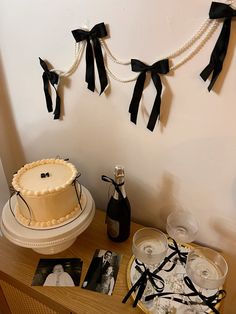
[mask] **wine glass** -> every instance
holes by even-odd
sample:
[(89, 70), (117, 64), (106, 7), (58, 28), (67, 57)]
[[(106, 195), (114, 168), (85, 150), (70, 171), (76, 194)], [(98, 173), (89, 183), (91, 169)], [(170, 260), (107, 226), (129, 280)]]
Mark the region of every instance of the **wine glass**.
[(196, 248), (191, 251), (188, 255), (186, 266), (186, 273), (195, 284), (202, 288), (213, 290), (221, 287), (225, 280), (228, 270), (228, 266), (226, 261), (223, 256), (216, 251), (209, 248), (204, 247), (202, 248)]
[(199, 291), (202, 295), (202, 289), (213, 290), (218, 289), (223, 286), (228, 270), (228, 266), (226, 261), (223, 256), (216, 251), (209, 248), (204, 247), (202, 248), (195, 248), (188, 254), (186, 266), (186, 272), (188, 276), (192, 281), (195, 284), (200, 288)]
[[(174, 262), (175, 264), (174, 269), (171, 274), (167, 279), (167, 283), (169, 283), (173, 293), (179, 293), (184, 294), (184, 281), (183, 279), (185, 271), (185, 265), (187, 252), (181, 252), (181, 244), (190, 243), (194, 241), (198, 232), (199, 228), (198, 222), (191, 212), (184, 210), (178, 210), (180, 211), (175, 211), (169, 214), (167, 218), (166, 226), (166, 230), (168, 234), (172, 239), (176, 257), (175, 256)], [(186, 301), (188, 304), (188, 300), (183, 300)], [(170, 303), (168, 307), (171, 307)]]
[(158, 229), (148, 227), (140, 229), (135, 233), (133, 237), (133, 241), (132, 250), (135, 257), (140, 261), (152, 268), (156, 266), (160, 261), (165, 258), (168, 247), (168, 243), (166, 235)]
[(201, 294), (203, 289), (208, 290), (212, 290), (220, 288), (224, 283), (228, 270), (228, 266), (223, 256), (214, 250), (207, 248), (194, 248), (189, 254), (187, 260), (186, 268), (186, 272), (189, 277), (195, 285), (196, 284), (199, 288), (199, 291)]
[[(129, 291), (125, 297), (122, 302), (125, 303), (129, 297), (134, 291), (138, 290), (133, 305), (134, 308), (142, 297), (144, 293), (146, 288), (150, 293), (154, 291), (156, 286), (155, 281), (156, 280), (155, 276), (152, 272), (165, 257), (168, 249), (168, 241), (166, 235), (158, 229), (148, 227), (137, 230), (133, 237), (132, 247), (132, 251), (136, 259), (138, 264), (143, 266), (144, 270), (139, 278)], [(163, 286), (164, 289), (164, 283)]]
[(182, 243), (190, 243), (194, 241), (198, 232), (199, 226), (198, 228), (198, 223), (196, 219), (191, 212), (185, 210), (181, 210), (179, 211), (175, 211), (169, 214), (167, 218), (166, 229), (169, 236), (174, 239), (177, 243), (181, 244)]

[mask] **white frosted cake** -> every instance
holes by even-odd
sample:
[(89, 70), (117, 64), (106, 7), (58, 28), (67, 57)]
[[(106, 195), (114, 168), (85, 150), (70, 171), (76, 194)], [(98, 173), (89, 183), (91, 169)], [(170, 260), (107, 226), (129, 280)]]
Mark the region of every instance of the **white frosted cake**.
[(26, 226), (45, 228), (55, 226), (65, 222), (78, 215), (83, 205), (84, 198), (82, 193), (79, 201), (79, 192), (77, 191), (76, 182), (77, 171), (74, 165), (62, 159), (44, 159), (24, 165), (14, 176), (12, 184), (17, 193), (17, 199), (15, 211), (15, 216), (19, 222)]

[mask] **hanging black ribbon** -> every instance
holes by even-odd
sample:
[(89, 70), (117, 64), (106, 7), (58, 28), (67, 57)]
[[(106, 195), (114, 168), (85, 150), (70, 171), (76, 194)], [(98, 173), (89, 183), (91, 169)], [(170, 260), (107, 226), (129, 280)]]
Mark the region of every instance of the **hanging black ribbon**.
[(210, 91), (214, 85), (223, 67), (224, 60), (226, 55), (230, 36), (231, 23), (232, 17), (236, 16), (236, 11), (227, 4), (215, 2), (212, 2), (209, 13), (209, 19), (217, 19), (224, 18), (222, 29), (216, 43), (211, 55), (209, 63), (200, 74), (200, 75), (205, 82), (212, 72), (212, 77), (208, 89)]
[[(100, 95), (102, 94), (106, 87), (108, 83), (106, 71), (104, 63), (102, 51), (101, 46), (99, 39), (100, 38), (107, 36), (106, 28), (104, 23), (99, 23), (94, 26), (90, 31), (87, 31), (80, 29), (73, 30), (72, 33), (76, 41), (79, 42), (85, 40), (87, 41), (86, 54), (86, 79), (85, 79), (88, 84), (88, 89), (94, 92), (95, 88), (94, 60), (93, 51), (94, 51), (95, 58), (97, 66), (100, 82), (101, 88)], [(93, 48), (92, 46), (90, 40), (93, 44)]]
[(59, 80), (59, 76), (56, 72), (52, 71), (49, 71), (48, 67), (45, 61), (44, 61), (40, 58), (39, 57), (41, 67), (43, 68), (44, 72), (42, 76), (43, 80), (45, 97), (46, 101), (47, 108), (48, 112), (52, 112), (53, 110), (53, 106), (51, 96), (49, 89), (50, 84), (54, 89), (56, 93), (56, 104), (54, 112), (54, 119), (59, 119), (60, 117), (60, 111), (61, 103), (60, 98), (57, 91), (56, 85), (58, 85)]
[(140, 61), (135, 59), (131, 59), (131, 63), (132, 71), (137, 72), (141, 72), (138, 77), (135, 86), (131, 102), (129, 107), (130, 119), (132, 122), (136, 124), (138, 111), (146, 77), (146, 72), (151, 72), (151, 76), (156, 89), (157, 93), (153, 106), (149, 119), (147, 127), (149, 130), (153, 131), (157, 120), (160, 114), (161, 100), (162, 85), (161, 80), (159, 74), (165, 74), (169, 72), (169, 63), (168, 59), (164, 59), (153, 64), (153, 65), (149, 66)]

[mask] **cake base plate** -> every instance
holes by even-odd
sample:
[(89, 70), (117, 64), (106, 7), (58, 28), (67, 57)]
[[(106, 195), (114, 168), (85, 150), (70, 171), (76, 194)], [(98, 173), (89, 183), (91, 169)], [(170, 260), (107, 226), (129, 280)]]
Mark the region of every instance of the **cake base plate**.
[(95, 212), (95, 204), (93, 199), (89, 191), (84, 187), (83, 188), (84, 192), (87, 200), (86, 205), (81, 214), (77, 218), (65, 225), (51, 229), (43, 229), (37, 230), (28, 228), (19, 223), (12, 214), (8, 201), (5, 205), (2, 212), (1, 226), (1, 230), (4, 236), (11, 242), (19, 246), (33, 249), (35, 251), (41, 254), (55, 254), (61, 252), (65, 250), (73, 244), (79, 234), (80, 234), (89, 226), (93, 219)]

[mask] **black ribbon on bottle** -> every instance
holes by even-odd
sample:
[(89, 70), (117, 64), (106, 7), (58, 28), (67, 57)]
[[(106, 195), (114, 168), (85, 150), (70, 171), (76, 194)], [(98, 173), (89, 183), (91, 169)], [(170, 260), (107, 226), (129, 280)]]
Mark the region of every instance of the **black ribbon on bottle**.
[(208, 89), (210, 91), (214, 85), (223, 67), (224, 60), (227, 53), (228, 45), (230, 37), (231, 23), (232, 17), (236, 17), (236, 11), (227, 4), (216, 2), (212, 2), (209, 13), (209, 19), (218, 19), (223, 18), (224, 20), (223, 25), (221, 31), (211, 55), (209, 63), (200, 74), (200, 75), (205, 82), (212, 72), (212, 77)]
[(117, 183), (111, 178), (105, 175), (102, 175), (101, 178), (103, 181), (111, 183), (114, 187), (118, 194), (121, 199), (125, 198), (124, 197), (120, 189), (120, 186), (124, 185), (124, 182), (117, 184), (119, 183)]
[[(90, 31), (86, 31), (82, 29), (78, 29), (71, 31), (76, 41), (79, 42), (85, 40), (87, 41), (86, 54), (86, 77), (85, 79), (88, 84), (88, 89), (94, 92), (95, 88), (94, 60), (94, 56), (96, 61), (100, 82), (101, 88), (100, 95), (102, 94), (106, 87), (108, 83), (106, 71), (104, 63), (102, 51), (101, 46), (99, 39), (100, 38), (107, 36), (106, 28), (104, 23), (99, 23), (94, 26)], [(92, 40), (93, 46), (92, 48), (91, 42)], [(93, 54), (94, 51), (94, 55)]]
[(138, 77), (135, 86), (133, 94), (129, 108), (130, 118), (131, 121), (136, 124), (139, 105), (141, 98), (143, 90), (147, 72), (151, 72), (151, 76), (156, 89), (157, 93), (151, 112), (147, 126), (150, 131), (153, 131), (157, 120), (160, 114), (161, 101), (162, 85), (159, 73), (160, 74), (165, 74), (169, 72), (169, 63), (168, 59), (164, 59), (153, 64), (153, 65), (149, 66), (140, 61), (136, 59), (131, 59), (131, 63), (132, 71), (137, 72), (141, 72)]
[(57, 91), (56, 85), (58, 85), (59, 80), (59, 76), (56, 72), (52, 71), (49, 70), (47, 65), (46, 62), (39, 58), (41, 67), (42, 67), (44, 71), (42, 77), (43, 79), (44, 91), (46, 102), (48, 112), (52, 112), (53, 111), (53, 107), (50, 90), (50, 84), (54, 89), (56, 93), (56, 103), (54, 113), (54, 119), (58, 119), (60, 118), (61, 106), (61, 102), (60, 97)]

